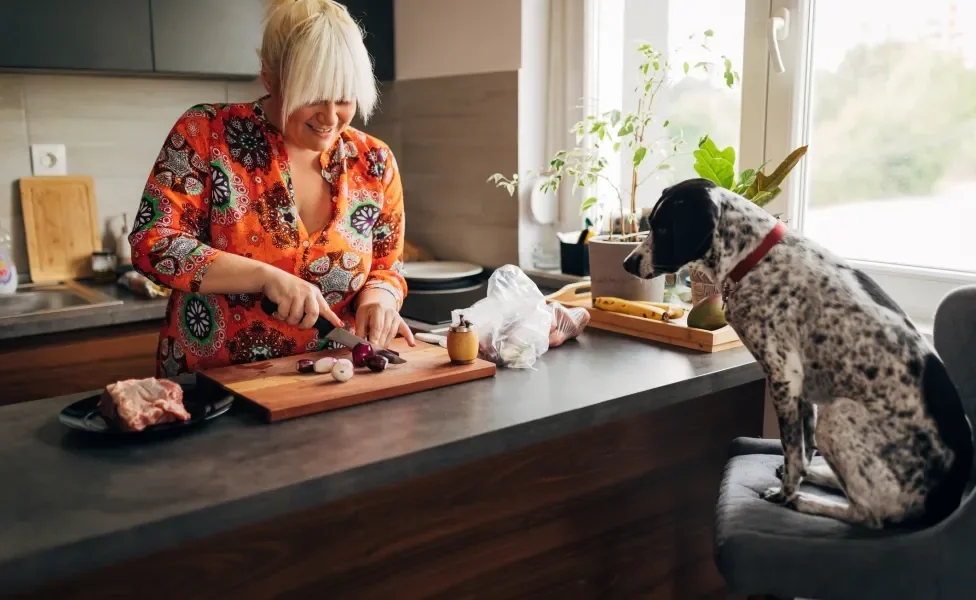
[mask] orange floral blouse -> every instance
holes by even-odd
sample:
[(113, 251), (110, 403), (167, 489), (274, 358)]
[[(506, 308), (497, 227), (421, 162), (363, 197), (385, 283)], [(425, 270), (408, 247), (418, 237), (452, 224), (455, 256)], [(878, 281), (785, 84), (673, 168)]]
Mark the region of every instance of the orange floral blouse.
[(253, 103), (194, 105), (172, 127), (151, 171), (129, 239), (134, 267), (153, 281), (172, 290), (157, 352), (157, 376), (167, 377), (204, 368), (257, 361), (332, 347), (332, 342), (318, 338), (315, 329), (301, 330), (264, 314), (259, 305), (261, 294), (218, 295), (197, 292), (208, 266), (222, 252), (231, 252), (273, 265), (317, 285), (333, 310), (354, 331), (355, 294), (367, 288), (381, 288), (393, 295), (400, 307), (407, 288), (402, 272), (404, 221), (402, 189), (396, 161), (386, 144), (351, 127), (343, 132), (333, 150), (321, 156), (322, 177), (331, 184), (335, 206), (333, 218), (319, 233), (306, 231), (295, 207), (287, 154), (281, 133), (266, 120), (260, 100)]

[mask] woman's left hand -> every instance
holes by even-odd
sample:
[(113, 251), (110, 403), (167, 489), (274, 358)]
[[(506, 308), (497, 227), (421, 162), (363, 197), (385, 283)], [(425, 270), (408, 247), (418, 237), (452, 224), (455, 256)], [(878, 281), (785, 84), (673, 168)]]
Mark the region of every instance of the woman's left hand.
[(402, 334), (409, 346), (415, 346), (414, 336), (397, 311), (396, 302), (391, 295), (382, 290), (376, 290), (377, 294), (371, 294), (372, 290), (366, 290), (362, 292), (356, 314), (356, 332), (373, 346), (383, 349), (388, 348), (398, 333)]

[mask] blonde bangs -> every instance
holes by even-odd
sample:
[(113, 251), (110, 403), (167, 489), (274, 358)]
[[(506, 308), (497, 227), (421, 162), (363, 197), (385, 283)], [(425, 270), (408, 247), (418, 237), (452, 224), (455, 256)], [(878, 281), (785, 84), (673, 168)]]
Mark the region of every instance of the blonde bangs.
[(303, 106), (329, 101), (355, 101), (362, 121), (367, 122), (377, 103), (378, 93), (371, 60), (363, 42), (363, 32), (344, 7), (329, 0), (300, 0), (272, 12), (267, 23), (262, 51), (262, 60), (277, 80), (274, 86), (278, 91), (284, 118)]

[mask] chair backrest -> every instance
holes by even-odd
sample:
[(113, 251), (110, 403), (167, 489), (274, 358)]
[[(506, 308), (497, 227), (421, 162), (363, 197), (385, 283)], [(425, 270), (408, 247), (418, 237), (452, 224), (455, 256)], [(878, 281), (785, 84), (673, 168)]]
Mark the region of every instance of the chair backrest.
[[(936, 349), (945, 364), (950, 377), (960, 393), (966, 413), (972, 425), (976, 428), (976, 313), (976, 285), (960, 288), (950, 293), (942, 301), (936, 311), (933, 336)], [(973, 540), (976, 536), (976, 495), (972, 492), (976, 479), (976, 467), (970, 479), (970, 488), (959, 509), (938, 525), (930, 530), (920, 532), (920, 537), (929, 538), (931, 543), (937, 544), (940, 561), (933, 574), (933, 579), (938, 582), (939, 590), (934, 593), (938, 597), (972, 597), (972, 591), (976, 586), (976, 554), (973, 549)]]
[(960, 393), (967, 414), (972, 424), (976, 427), (976, 302), (976, 285), (956, 289), (943, 299), (936, 312), (934, 327), (934, 346), (945, 364), (950, 377)]

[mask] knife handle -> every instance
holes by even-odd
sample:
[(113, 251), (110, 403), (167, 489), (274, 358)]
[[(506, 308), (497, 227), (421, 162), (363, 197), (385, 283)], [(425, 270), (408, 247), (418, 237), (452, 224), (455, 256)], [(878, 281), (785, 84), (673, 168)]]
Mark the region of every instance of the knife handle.
[[(319, 315), (314, 325), (315, 329), (317, 329), (321, 338), (324, 338), (335, 329), (335, 325)], [(261, 299), (260, 305), (263, 311), (270, 316), (274, 316), (278, 309), (278, 305), (267, 297), (266, 296)]]

